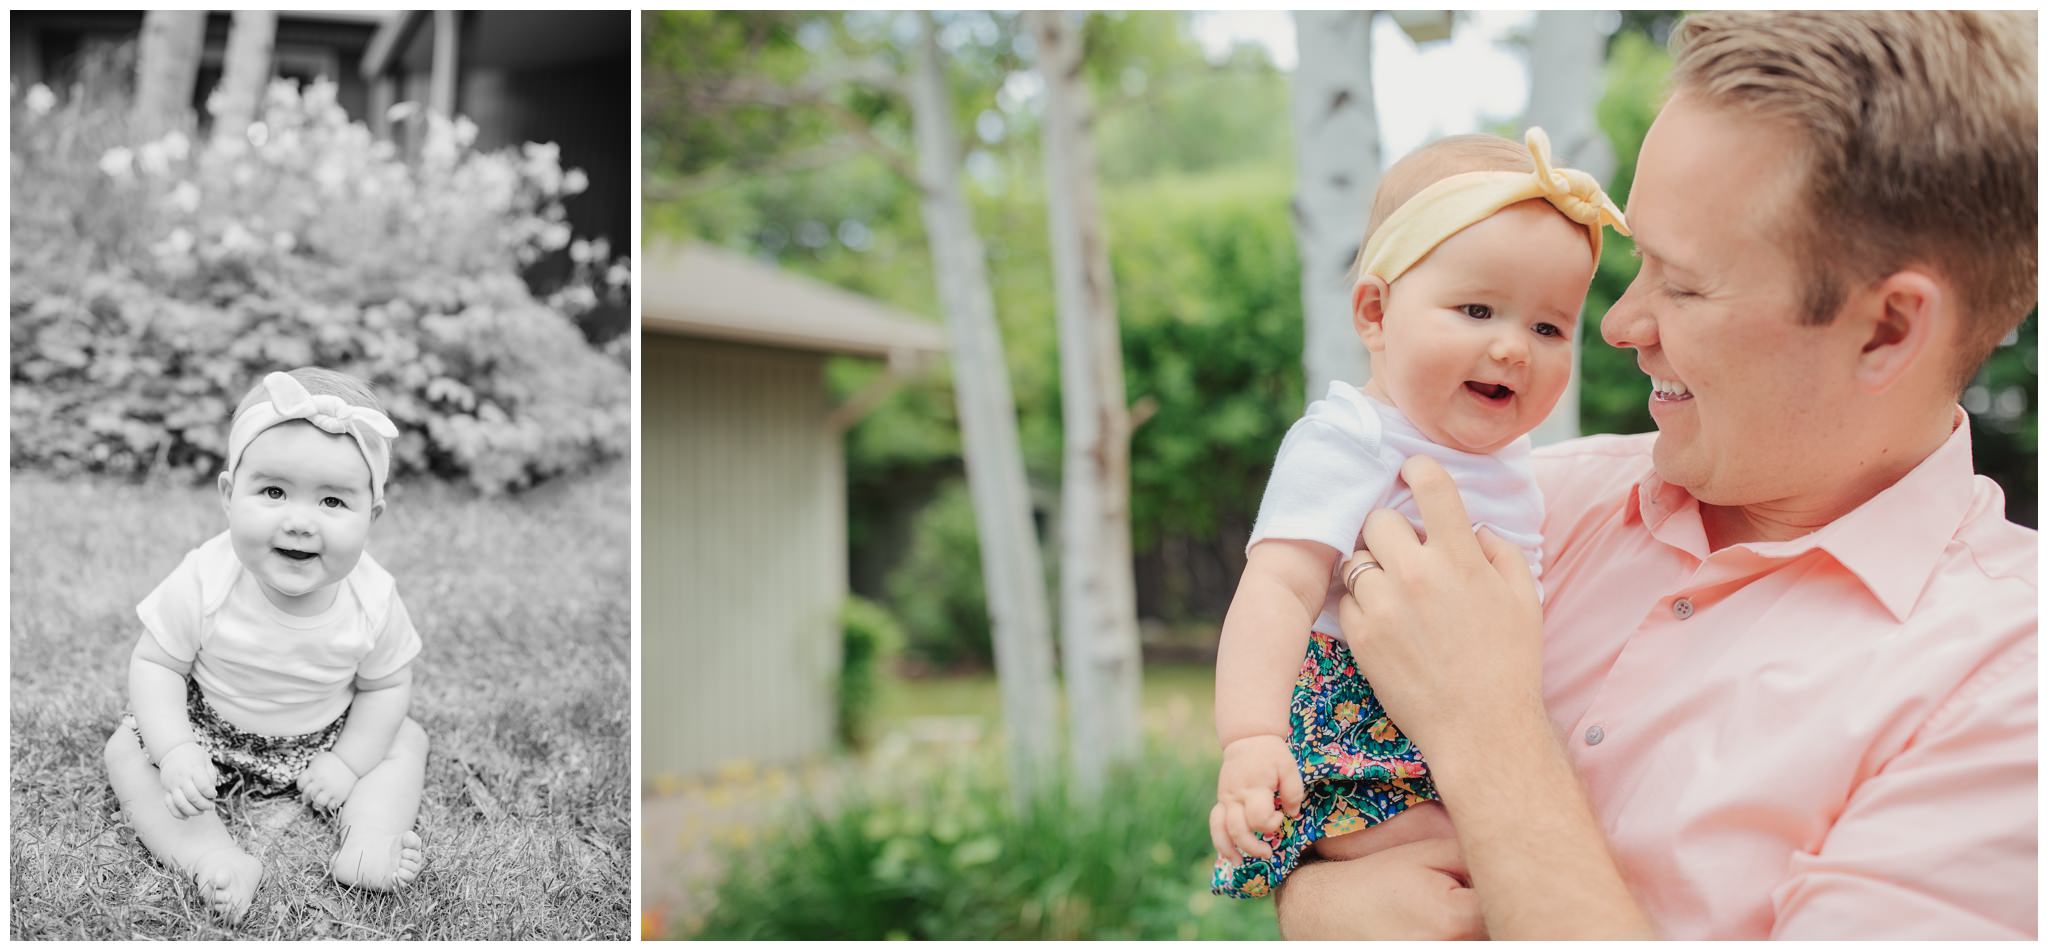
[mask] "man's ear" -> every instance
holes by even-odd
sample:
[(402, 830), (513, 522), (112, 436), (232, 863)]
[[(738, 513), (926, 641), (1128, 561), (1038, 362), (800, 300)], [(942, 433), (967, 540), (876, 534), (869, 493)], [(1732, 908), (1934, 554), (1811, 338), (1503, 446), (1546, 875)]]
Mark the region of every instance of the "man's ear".
[(1375, 275), (1365, 275), (1360, 278), (1354, 288), (1352, 298), (1352, 310), (1354, 330), (1368, 351), (1376, 353), (1384, 349), (1383, 319), (1390, 290), (1388, 283)]
[(1883, 278), (1866, 291), (1850, 296), (1851, 312), (1842, 316), (1856, 321), (1855, 331), (1862, 336), (1861, 351), (1856, 360), (1855, 378), (1866, 393), (1884, 393), (1930, 359), (1939, 359), (1947, 350), (1935, 344), (1953, 335), (1955, 296), (1946, 282), (1927, 271), (1909, 267)]
[(216, 481), (221, 504), (224, 514), (229, 507), (232, 496), (233, 485), (231, 473), (223, 470)]

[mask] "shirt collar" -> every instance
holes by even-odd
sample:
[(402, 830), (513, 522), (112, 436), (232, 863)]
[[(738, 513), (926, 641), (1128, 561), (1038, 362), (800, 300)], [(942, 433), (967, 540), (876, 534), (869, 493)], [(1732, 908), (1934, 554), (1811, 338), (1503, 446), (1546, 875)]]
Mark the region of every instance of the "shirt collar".
[[(1853, 574), (1897, 620), (1905, 619), (1972, 504), (1976, 483), (1967, 415), (1957, 406), (1953, 431), (1941, 446), (1900, 479), (1838, 520), (1797, 539), (1732, 546), (1772, 560), (1792, 558), (1818, 547)], [(1640, 519), (1656, 538), (1705, 560), (1708, 555), (1696, 501), (1681, 487), (1662, 481), (1653, 469), (1632, 487), (1623, 517)], [(1689, 517), (1674, 521), (1681, 512)]]

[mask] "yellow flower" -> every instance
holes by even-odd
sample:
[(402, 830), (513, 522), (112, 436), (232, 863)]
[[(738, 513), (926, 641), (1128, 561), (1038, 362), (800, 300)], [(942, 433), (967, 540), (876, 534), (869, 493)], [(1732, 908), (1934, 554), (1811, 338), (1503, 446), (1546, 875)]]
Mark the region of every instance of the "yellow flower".
[(1389, 718), (1381, 717), (1369, 727), (1369, 734), (1375, 741), (1388, 742), (1395, 740), (1400, 735)]
[(1269, 893), (1269, 881), (1263, 876), (1259, 876), (1248, 881), (1243, 888), (1245, 894), (1252, 897), (1263, 897)]
[(1344, 702), (1336, 705), (1333, 712), (1338, 723), (1348, 724), (1357, 720), (1359, 716), (1359, 705), (1355, 702)]

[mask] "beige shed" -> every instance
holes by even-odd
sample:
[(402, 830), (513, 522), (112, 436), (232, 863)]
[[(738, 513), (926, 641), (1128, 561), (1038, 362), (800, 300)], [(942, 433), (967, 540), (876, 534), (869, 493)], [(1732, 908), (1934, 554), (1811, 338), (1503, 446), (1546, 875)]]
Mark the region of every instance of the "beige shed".
[[(843, 432), (905, 372), (946, 349), (940, 324), (708, 245), (688, 244), (651, 247), (643, 257), (641, 350), (642, 700), (642, 775), (653, 778), (699, 774), (736, 760), (783, 763), (824, 751), (833, 742), (834, 694), (841, 649), (836, 615), (847, 593), (846, 484), (842, 450)], [(835, 353), (887, 360), (891, 370), (873, 387), (836, 406), (826, 388), (823, 365)]]

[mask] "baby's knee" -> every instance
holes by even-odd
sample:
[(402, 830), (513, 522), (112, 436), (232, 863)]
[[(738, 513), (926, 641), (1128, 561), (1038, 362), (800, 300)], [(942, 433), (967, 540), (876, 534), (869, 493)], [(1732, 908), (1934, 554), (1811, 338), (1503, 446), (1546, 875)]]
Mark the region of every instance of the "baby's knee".
[(103, 748), (103, 761), (111, 769), (118, 766), (129, 765), (139, 759), (146, 761), (140, 739), (132, 727), (125, 722), (116, 726)]
[(402, 723), (393, 744), (394, 751), (406, 755), (423, 759), (427, 754), (430, 744), (429, 737), (421, 726), (408, 716)]

